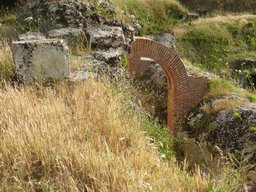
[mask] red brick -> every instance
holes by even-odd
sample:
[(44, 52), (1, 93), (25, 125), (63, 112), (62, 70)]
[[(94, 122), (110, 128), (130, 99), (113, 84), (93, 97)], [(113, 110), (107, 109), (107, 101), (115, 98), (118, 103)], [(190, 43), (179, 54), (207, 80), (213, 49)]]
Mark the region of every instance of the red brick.
[(167, 102), (168, 112), (168, 125), (171, 130), (175, 132), (180, 123), (183, 119), (188, 109), (196, 105), (201, 101), (207, 90), (207, 86), (208, 78), (203, 76), (197, 77), (192, 76), (188, 76), (184, 65), (176, 53), (171, 49), (157, 42), (144, 38), (136, 37), (134, 42), (132, 46), (134, 53), (128, 56), (128, 71), (131, 73), (135, 72), (137, 74), (144, 72), (149, 68), (151, 62), (145, 61), (141, 61), (139, 57), (148, 57), (154, 59), (163, 69), (165, 73), (167, 79), (168, 87), (168, 98)]

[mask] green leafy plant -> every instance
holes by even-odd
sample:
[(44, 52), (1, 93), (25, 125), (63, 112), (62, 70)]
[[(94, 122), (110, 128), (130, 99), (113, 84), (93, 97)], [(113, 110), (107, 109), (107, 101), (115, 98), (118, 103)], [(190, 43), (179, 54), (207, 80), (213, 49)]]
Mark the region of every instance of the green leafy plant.
[(211, 123), (209, 126), (209, 130), (213, 132), (215, 129), (216, 124), (215, 123)]
[(248, 28), (249, 27), (254, 28), (254, 22), (250, 21), (247, 23)]
[(195, 24), (193, 22), (189, 22), (188, 24), (189, 26), (193, 26)]
[(121, 59), (121, 64), (123, 68), (126, 68), (127, 66), (127, 61), (128, 63), (127, 59), (127, 55), (125, 54)]
[(234, 112), (234, 116), (236, 119), (240, 119), (241, 121), (242, 117), (241, 119), (241, 114), (239, 114), (236, 110), (235, 108), (233, 111)]

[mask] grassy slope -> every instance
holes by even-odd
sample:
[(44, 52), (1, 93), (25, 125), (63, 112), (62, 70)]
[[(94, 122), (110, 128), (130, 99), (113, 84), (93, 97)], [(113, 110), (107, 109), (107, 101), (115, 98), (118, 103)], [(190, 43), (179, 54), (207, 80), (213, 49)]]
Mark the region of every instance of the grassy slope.
[(248, 15), (234, 16), (228, 15), (230, 16), (219, 16), (212, 18), (202, 18), (187, 24), (181, 26), (175, 27), (174, 32), (179, 37), (178, 42), (178, 51), (180, 55), (188, 59), (192, 60), (193, 63), (208, 70), (219, 74), (222, 73), (226, 73), (230, 64), (236, 59), (244, 58), (250, 56), (256, 56), (254, 49), (256, 48), (256, 44), (254, 39), (256, 34), (255, 31), (256, 29), (254, 24), (256, 21), (256, 16), (252, 15)]
[[(202, 175), (200, 169), (195, 169), (194, 174), (187, 172), (185, 162), (181, 170), (174, 161), (172, 146), (173, 140), (166, 129), (158, 126), (156, 121), (152, 121), (135, 113), (132, 109), (125, 107), (124, 103), (134, 102), (132, 98), (136, 91), (126, 81), (120, 81), (120, 84), (112, 84), (107, 81), (101, 82), (90, 81), (86, 84), (79, 83), (75, 84), (70, 84), (63, 81), (56, 82), (54, 89), (46, 88), (41, 85), (32, 85), (15, 89), (3, 82), (14, 77), (12, 58), (8, 44), (4, 43), (1, 47), (0, 62), (1, 66), (0, 71), (2, 81), (1, 85), (0, 104), (1, 108), (0, 119), (0, 138), (1, 142), (0, 149), (0, 189), (6, 191), (35, 191), (39, 190), (48, 191), (79, 191), (83, 189), (90, 191), (188, 191), (229, 191), (246, 190), (243, 174), (229, 165), (221, 169), (221, 175), (210, 175), (209, 179)], [(146, 23), (141, 33), (152, 33), (164, 30), (167, 23), (155, 23), (149, 20), (151, 24)], [(168, 0), (159, 2), (151, 0), (148, 5), (154, 6), (158, 10), (171, 4), (178, 5), (176, 1)], [(170, 19), (169, 27), (179, 23), (175, 17)], [(212, 179), (223, 180), (222, 184), (213, 185)], [(167, 20), (170, 15), (164, 12), (157, 19), (163, 14)], [(134, 14), (142, 14), (137, 12), (132, 3), (130, 9), (134, 7)], [(185, 11), (179, 5), (177, 10)], [(160, 29), (153, 27), (160, 24)], [(144, 1), (139, 1), (141, 6)], [(177, 144), (182, 146), (182, 141)], [(154, 15), (156, 11), (149, 13)], [(9, 26), (7, 21), (5, 27)]]
[(139, 23), (142, 27), (143, 28), (139, 31), (138, 35), (142, 36), (148, 34), (152, 34), (156, 33), (160, 31), (171, 31), (173, 25), (180, 23), (179, 19), (178, 19), (180, 15), (187, 13), (189, 13), (189, 11), (182, 6), (181, 6), (179, 2), (175, 0), (135, 0), (137, 1), (129, 0), (122, 0), (124, 1), (116, 0), (112, 0), (115, 4), (119, 6), (119, 8), (131, 14), (135, 15), (138, 19)]

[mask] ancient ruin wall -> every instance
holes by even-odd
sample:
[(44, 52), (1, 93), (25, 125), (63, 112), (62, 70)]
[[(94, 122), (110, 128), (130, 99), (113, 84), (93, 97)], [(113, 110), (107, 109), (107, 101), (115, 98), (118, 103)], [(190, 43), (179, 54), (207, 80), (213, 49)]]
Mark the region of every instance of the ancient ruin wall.
[(136, 37), (135, 41), (132, 45), (133, 53), (128, 56), (128, 70), (131, 74), (135, 74), (145, 73), (149, 68), (150, 62), (145, 61), (141, 61), (140, 57), (146, 57), (154, 59), (163, 69), (165, 73), (167, 79), (168, 91), (167, 108), (168, 112), (168, 125), (172, 132), (177, 132), (178, 126), (181, 122), (186, 114), (188, 109), (195, 106), (200, 102), (207, 91), (207, 84), (208, 80), (206, 77), (198, 76), (200, 77), (188, 76), (184, 65), (178, 56), (173, 50), (162, 44), (152, 40), (146, 38)]

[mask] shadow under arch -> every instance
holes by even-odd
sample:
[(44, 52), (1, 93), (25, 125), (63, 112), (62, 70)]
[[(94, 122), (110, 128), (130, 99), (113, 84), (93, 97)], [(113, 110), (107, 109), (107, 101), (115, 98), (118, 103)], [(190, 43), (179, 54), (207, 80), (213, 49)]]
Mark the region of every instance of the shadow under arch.
[(145, 38), (140, 37), (136, 37), (134, 42), (132, 46), (133, 53), (127, 56), (128, 60), (128, 72), (132, 74), (137, 75), (142, 72), (146, 72), (149, 67), (150, 63), (149, 61), (141, 61), (140, 57), (146, 57), (154, 59), (162, 68), (166, 76), (167, 80), (168, 91), (167, 106), (167, 122), (170, 129), (175, 133), (178, 126), (182, 121), (187, 112), (188, 109), (198, 104), (207, 91), (207, 86), (208, 78), (203, 76), (195, 77), (187, 74), (186, 70), (184, 65), (174, 50), (162, 44), (152, 40)]

